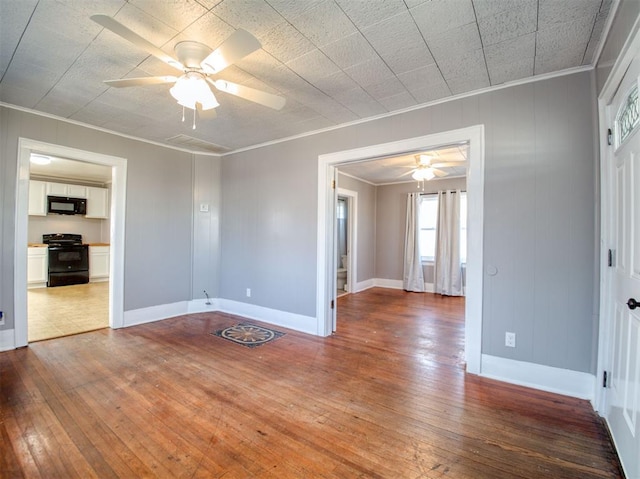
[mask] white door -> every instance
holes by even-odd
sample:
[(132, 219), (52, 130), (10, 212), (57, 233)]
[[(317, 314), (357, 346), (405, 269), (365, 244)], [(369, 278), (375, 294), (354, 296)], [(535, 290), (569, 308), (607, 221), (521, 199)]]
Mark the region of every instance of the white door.
[(609, 216), (602, 219), (609, 229), (610, 267), (606, 280), (611, 287), (607, 298), (602, 298), (609, 303), (608, 311), (609, 331), (607, 348), (609, 352), (608, 373), (610, 380), (606, 395), (605, 417), (607, 421), (628, 479), (640, 479), (640, 304), (635, 308), (635, 301), (640, 302), (640, 131), (640, 92), (638, 88), (640, 69), (640, 57), (636, 56), (624, 77), (608, 109), (607, 115), (613, 127), (613, 144), (605, 161), (609, 206), (603, 213), (609, 212)]

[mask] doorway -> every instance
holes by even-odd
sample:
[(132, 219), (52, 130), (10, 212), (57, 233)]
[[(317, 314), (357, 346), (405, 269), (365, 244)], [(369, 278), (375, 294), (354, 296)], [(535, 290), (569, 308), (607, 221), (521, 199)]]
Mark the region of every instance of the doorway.
[[(28, 225), (27, 311), (28, 342), (45, 340), (109, 327), (109, 270), (108, 266), (110, 233), (109, 207), (113, 167), (55, 157), (40, 153), (31, 155), (30, 166)], [(83, 212), (79, 214), (64, 214), (63, 207), (81, 208)]]
[(346, 294), (354, 292), (356, 283), (357, 247), (357, 202), (358, 192), (338, 187), (338, 196), (336, 214), (336, 297)]
[(469, 211), (467, 267), (466, 276), (467, 292), (465, 300), (465, 354), (467, 365), (467, 372), (477, 374), (481, 372), (482, 306), (483, 262), (484, 160), (484, 125), (477, 125), (471, 127), (414, 138), (322, 155), (318, 158), (318, 239), (317, 262), (317, 334), (328, 337), (335, 329), (336, 314), (335, 303), (335, 281), (336, 275), (334, 258), (335, 246), (335, 224), (333, 212), (335, 211), (337, 198), (335, 187), (338, 166), (367, 159), (401, 155), (420, 150), (432, 150), (441, 146), (465, 142), (469, 142), (469, 164), (467, 182), (467, 190)]
[(28, 345), (27, 273), (28, 215), (29, 198), (30, 158), (32, 153), (36, 153), (110, 167), (112, 172), (109, 244), (110, 242), (109, 267), (109, 289), (108, 294), (109, 324), (111, 328), (123, 327), (124, 307), (123, 293), (124, 285), (124, 245), (126, 173), (127, 160), (126, 159), (24, 138), (20, 138), (18, 152), (18, 173), (16, 197), (16, 223), (14, 249), (14, 280), (15, 302), (14, 347), (21, 347)]
[(640, 119), (638, 112), (640, 104), (640, 32), (637, 26), (621, 54), (604, 87), (599, 99), (602, 130), (610, 133), (610, 141), (601, 143), (601, 172), (602, 176), (601, 215), (601, 279), (600, 335), (598, 353), (598, 373), (605, 387), (596, 392), (597, 408), (607, 423), (626, 476), (630, 478), (640, 478), (640, 372), (640, 240), (640, 214), (638, 197), (640, 192)]

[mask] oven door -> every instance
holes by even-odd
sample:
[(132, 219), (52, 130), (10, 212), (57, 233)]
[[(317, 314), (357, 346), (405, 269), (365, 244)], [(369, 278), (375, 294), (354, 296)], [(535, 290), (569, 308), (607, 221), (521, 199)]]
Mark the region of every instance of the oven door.
[(89, 266), (88, 245), (66, 245), (64, 246), (50, 246), (48, 250), (49, 268), (48, 266), (49, 277), (48, 286), (53, 286), (88, 283), (89, 277)]

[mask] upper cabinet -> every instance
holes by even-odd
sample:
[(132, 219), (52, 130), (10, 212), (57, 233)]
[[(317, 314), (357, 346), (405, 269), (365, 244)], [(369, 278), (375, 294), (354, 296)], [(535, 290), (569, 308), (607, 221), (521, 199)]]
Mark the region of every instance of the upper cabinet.
[(55, 183), (47, 182), (47, 195), (53, 196), (57, 196), (78, 198), (87, 199), (87, 191), (88, 187), (77, 185), (59, 183)]
[(86, 218), (99, 218), (104, 219), (108, 218), (109, 206), (108, 189), (95, 187), (87, 187), (87, 203)]
[(34, 216), (47, 216), (47, 196), (57, 196), (77, 198), (87, 199), (87, 208), (86, 217), (91, 218), (106, 219), (109, 215), (109, 190), (105, 188), (39, 181), (37, 180), (30, 180), (29, 185), (29, 215)]
[(46, 195), (47, 184), (46, 182), (31, 180), (29, 183), (29, 201), (28, 214), (34, 216), (46, 216), (47, 212), (47, 200)]

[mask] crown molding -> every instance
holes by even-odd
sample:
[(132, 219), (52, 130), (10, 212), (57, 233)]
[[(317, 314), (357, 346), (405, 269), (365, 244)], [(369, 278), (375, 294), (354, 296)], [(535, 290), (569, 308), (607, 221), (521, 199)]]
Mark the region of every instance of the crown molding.
[(241, 148), (227, 152), (221, 155), (223, 157), (234, 154), (270, 146), (306, 137), (324, 133), (381, 119), (387, 118), (449, 102), (450, 102), (503, 89), (550, 79), (594, 70), (594, 65), (583, 65), (583, 66), (567, 69), (555, 72), (547, 73), (508, 82), (501, 84), (450, 96), (422, 104), (370, 117), (316, 130), (253, 145)]
[(183, 152), (205, 156), (220, 157), (220, 154), (205, 152), (191, 150), (159, 142), (138, 137), (118, 132), (86, 123), (35, 110), (29, 108), (23, 107), (0, 101), (0, 107), (4, 107), (13, 110), (20, 111), (39, 116), (90, 129), (132, 140)]

